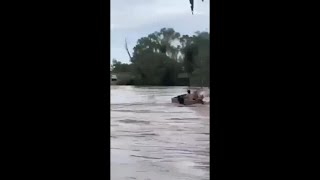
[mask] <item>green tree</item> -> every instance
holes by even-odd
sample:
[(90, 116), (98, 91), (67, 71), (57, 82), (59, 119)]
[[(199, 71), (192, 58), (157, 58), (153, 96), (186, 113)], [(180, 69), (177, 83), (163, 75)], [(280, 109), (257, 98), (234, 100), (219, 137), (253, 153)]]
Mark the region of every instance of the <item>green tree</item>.
[(188, 73), (189, 77), (195, 79), (194, 83), (198, 83), (195, 85), (209, 85), (209, 81), (210, 73), (209, 69), (210, 65), (210, 56), (209, 58), (210, 50), (210, 37), (208, 32), (196, 32), (194, 36), (190, 37), (188, 37), (184, 49), (183, 47), (184, 59), (184, 63), (185, 71)]
[(147, 37), (143, 37), (138, 40), (137, 44), (134, 48), (133, 58), (140, 53), (145, 52), (159, 53), (163, 53), (172, 58), (176, 60), (177, 60), (179, 51), (179, 48), (174, 46), (174, 42), (178, 42), (180, 37), (180, 33), (176, 32), (173, 28), (162, 28), (159, 32), (157, 31), (148, 35)]
[(174, 30), (173, 28), (163, 28), (157, 31), (139, 39), (133, 49), (132, 57), (128, 50), (127, 44), (125, 44), (126, 49), (130, 58), (131, 64), (122, 63), (116, 60), (113, 60), (113, 72), (129, 72), (131, 78), (133, 78), (131, 82), (136, 85), (163, 85), (168, 86), (173, 85), (177, 85), (178, 81), (178, 73), (188, 73), (191, 86), (192, 85), (209, 85), (209, 67), (210, 61), (209, 57), (210, 51), (209, 47), (210, 43), (210, 34), (207, 32), (195, 32), (195, 34), (191, 36), (187, 35), (182, 35)]
[(175, 85), (175, 83), (177, 76), (177, 62), (165, 55), (161, 53), (156, 53), (146, 52), (142, 54), (139, 54), (137, 58), (133, 64), (133, 68), (135, 77), (135, 82), (139, 85), (167, 85), (165, 86)]
[(130, 65), (125, 63), (120, 63), (122, 62), (115, 60), (117, 59), (113, 59), (112, 62), (112, 72), (128, 72), (132, 71), (130, 69)]
[(150, 34), (146, 37), (143, 37), (138, 40), (136, 46), (132, 49), (134, 49), (132, 60), (136, 83), (142, 84), (155, 85), (174, 85), (177, 77), (177, 74), (179, 70), (177, 61), (179, 52), (179, 47), (174, 47), (174, 42), (179, 42), (180, 33), (176, 32), (173, 28), (163, 28), (159, 31)]

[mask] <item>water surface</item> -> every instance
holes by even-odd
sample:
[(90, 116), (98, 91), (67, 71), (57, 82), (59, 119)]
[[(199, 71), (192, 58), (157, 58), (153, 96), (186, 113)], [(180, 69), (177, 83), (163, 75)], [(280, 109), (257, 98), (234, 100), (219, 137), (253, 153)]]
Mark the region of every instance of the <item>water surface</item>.
[[(131, 179), (146, 180), (209, 180), (209, 104), (203, 105), (199, 104), (190, 106), (183, 106), (171, 103), (171, 97), (186, 93), (187, 87), (144, 87), (122, 86), (111, 86), (111, 180), (127, 180)], [(210, 100), (207, 96), (205, 100)]]

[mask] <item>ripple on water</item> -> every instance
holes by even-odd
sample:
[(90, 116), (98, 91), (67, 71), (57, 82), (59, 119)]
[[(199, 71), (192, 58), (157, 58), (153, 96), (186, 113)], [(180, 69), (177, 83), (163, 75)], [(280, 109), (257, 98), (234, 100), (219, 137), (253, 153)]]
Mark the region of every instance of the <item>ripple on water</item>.
[(119, 122), (124, 123), (128, 123), (131, 124), (129, 123), (136, 124), (150, 124), (150, 122), (148, 121), (135, 120), (131, 119), (126, 119), (124, 120), (119, 120)]

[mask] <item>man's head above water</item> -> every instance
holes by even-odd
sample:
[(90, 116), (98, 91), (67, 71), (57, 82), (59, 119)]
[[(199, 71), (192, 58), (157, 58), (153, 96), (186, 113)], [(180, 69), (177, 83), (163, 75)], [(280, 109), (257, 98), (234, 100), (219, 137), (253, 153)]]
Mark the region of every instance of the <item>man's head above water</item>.
[(190, 90), (187, 90), (188, 94), (190, 94)]

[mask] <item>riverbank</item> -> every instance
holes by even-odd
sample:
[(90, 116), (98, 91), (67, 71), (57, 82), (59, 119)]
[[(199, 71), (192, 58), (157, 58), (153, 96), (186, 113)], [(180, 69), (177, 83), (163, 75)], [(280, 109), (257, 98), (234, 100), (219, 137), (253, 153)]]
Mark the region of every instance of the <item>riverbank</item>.
[[(117, 81), (116, 82), (112, 82), (112, 85), (125, 85), (144, 86), (155, 86), (153, 85), (148, 84), (144, 84), (141, 82), (136, 82), (135, 80), (135, 76), (130, 72), (111, 72), (111, 74), (116, 76), (117, 77)], [(201, 87), (201, 85), (204, 87), (208, 87), (208, 82), (203, 83), (201, 77), (196, 75), (194, 75), (190, 77), (190, 81), (187, 77), (177, 77), (174, 81), (176, 82), (170, 86), (188, 86), (190, 83), (190, 86), (197, 87)], [(163, 86), (167, 86), (169, 85), (165, 85)]]

